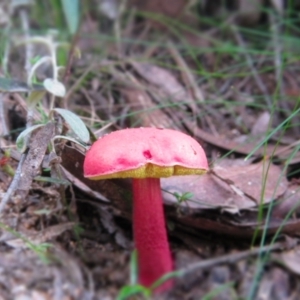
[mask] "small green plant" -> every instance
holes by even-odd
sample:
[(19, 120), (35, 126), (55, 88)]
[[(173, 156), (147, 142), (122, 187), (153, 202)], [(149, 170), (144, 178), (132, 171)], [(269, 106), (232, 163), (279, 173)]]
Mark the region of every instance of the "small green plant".
[(49, 250), (53, 245), (49, 243), (43, 243), (37, 244), (33, 242), (23, 235), (16, 231), (10, 227), (0, 222), (0, 228), (12, 234), (17, 238), (21, 240), (25, 245), (28, 248), (35, 252), (42, 262), (46, 263), (50, 263), (51, 261), (49, 254)]
[[(189, 192), (177, 193), (179, 192), (175, 192), (171, 193), (176, 199), (177, 201), (176, 205), (177, 207), (177, 213), (180, 214), (181, 214), (181, 206), (184, 202), (188, 207), (188, 201), (192, 201), (193, 195), (194, 197), (193, 193)], [(169, 193), (170, 192), (166, 191), (167, 192)]]
[(183, 204), (181, 203), (186, 202), (192, 198), (193, 198), (193, 193), (189, 192), (185, 192), (181, 194), (176, 192), (173, 193), (173, 194), (176, 198), (178, 202), (178, 204)]
[(123, 286), (118, 295), (116, 299), (119, 300), (125, 300), (132, 296), (136, 295), (140, 295), (144, 297), (144, 299), (151, 299), (154, 290), (164, 283), (166, 281), (172, 278), (180, 276), (180, 273), (176, 271), (166, 274), (160, 278), (155, 282), (154, 282), (152, 286), (148, 288), (142, 285), (137, 282), (138, 274), (138, 267), (137, 252), (138, 251), (134, 250), (131, 255), (130, 264), (130, 284), (128, 285)]
[[(234, 286), (234, 282), (230, 282), (223, 284), (217, 287), (211, 291), (210, 291), (203, 296), (202, 297), (201, 299), (204, 300), (212, 300), (214, 299), (220, 294), (224, 291), (229, 289), (233, 290), (232, 289)], [(233, 294), (231, 299), (236, 299), (235, 294), (234, 296)]]
[[(90, 139), (90, 135), (88, 130), (83, 122), (75, 113), (63, 108), (54, 108), (56, 97), (64, 97), (66, 94), (66, 89), (64, 85), (60, 80), (60, 72), (65, 67), (57, 65), (57, 50), (60, 48), (69, 48), (68, 43), (56, 41), (56, 33), (52, 31), (46, 36), (34, 36), (22, 41), (22, 43), (36, 43), (41, 44), (48, 49), (49, 55), (37, 58), (33, 60), (33, 64), (30, 70), (27, 80), (28, 94), (27, 101), (29, 109), (34, 109), (39, 106), (47, 91), (51, 96), (49, 114), (42, 113), (42, 122), (28, 127), (19, 135), (16, 141), (17, 149), (22, 153), (26, 150), (28, 137), (34, 131), (43, 127), (50, 122), (54, 122), (56, 126), (56, 134), (51, 141), (51, 151), (54, 151), (54, 139), (65, 139), (79, 144), (84, 147)], [(32, 82), (36, 82), (36, 71), (41, 65), (50, 63), (53, 71), (53, 78), (47, 78), (41, 83), (34, 86)], [(57, 115), (63, 118), (68, 125), (68, 126), (71, 131), (67, 135), (57, 120)]]
[(9, 162), (10, 158), (10, 152), (11, 151), (7, 150), (5, 151), (3, 156), (0, 160), (0, 169), (1, 169), (10, 176), (14, 176), (14, 170), (11, 166)]
[[(58, 38), (58, 32), (50, 29), (45, 36), (31, 36), (27, 35), (17, 43), (17, 46), (21, 44), (27, 46), (34, 44), (41, 44), (49, 53), (41, 57), (35, 57), (34, 59), (27, 57), (28, 65), (27, 79), (25, 83), (14, 79), (4, 78), (0, 78), (0, 92), (4, 93), (11, 92), (23, 92), (27, 93), (26, 99), (28, 112), (27, 117), (26, 129), (20, 133), (16, 141), (17, 148), (22, 155), (18, 168), (21, 169), (22, 163), (25, 159), (26, 155), (26, 151), (29, 145), (31, 135), (34, 131), (41, 130), (48, 131), (47, 139), (43, 142), (48, 146), (42, 151), (47, 151), (49, 155), (55, 157), (56, 153), (55, 143), (57, 139), (61, 140), (67, 140), (79, 144), (84, 148), (90, 139), (90, 135), (89, 131), (80, 117), (67, 109), (55, 107), (58, 101), (62, 105), (66, 98), (66, 88), (62, 81), (62, 70), (64, 70), (64, 66), (58, 65), (58, 49), (70, 49), (70, 43), (56, 41)], [(20, 181), (20, 172), (16, 172), (12, 182), (0, 206), (0, 214), (12, 194)], [(65, 184), (62, 177), (59, 166), (59, 160), (53, 162), (50, 166), (53, 170), (52, 174), (58, 177), (59, 184)], [(51, 75), (42, 82), (38, 82), (37, 70), (42, 66), (45, 66)], [(50, 100), (48, 110), (42, 106), (42, 101), (48, 93)], [(37, 111), (40, 113), (40, 117), (35, 117)], [(38, 177), (39, 180), (45, 180), (45, 178)]]
[(137, 252), (138, 251), (134, 250), (131, 255), (130, 264), (130, 284), (128, 285), (123, 286), (118, 295), (116, 299), (117, 300), (125, 300), (132, 296), (137, 295), (142, 295), (145, 299), (149, 299), (151, 297), (151, 293), (152, 293), (151, 289), (145, 287), (137, 283), (138, 273)]

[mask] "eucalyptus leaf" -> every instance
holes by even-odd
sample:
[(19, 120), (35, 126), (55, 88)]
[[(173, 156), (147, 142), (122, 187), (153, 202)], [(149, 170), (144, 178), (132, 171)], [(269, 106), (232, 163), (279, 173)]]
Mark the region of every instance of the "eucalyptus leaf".
[(57, 80), (49, 78), (48, 78), (44, 80), (43, 84), (46, 90), (52, 94), (58, 97), (64, 97), (66, 93), (66, 89), (63, 83), (62, 83)]
[(8, 92), (12, 93), (17, 92), (24, 92), (37, 91), (41, 91), (45, 90), (44, 86), (39, 84), (33, 84), (29, 86), (28, 84), (22, 81), (17, 80), (8, 78), (0, 77), (0, 92)]
[(29, 95), (27, 99), (27, 101), (30, 107), (34, 107), (45, 95), (46, 91), (32, 91)]
[(77, 0), (61, 0), (65, 17), (67, 22), (68, 28), (71, 34), (74, 35), (77, 31), (79, 23), (80, 16), (79, 1)]
[(30, 133), (31, 133), (37, 129), (41, 127), (45, 126), (45, 124), (38, 124), (30, 127), (21, 132), (16, 141), (16, 145), (18, 150), (22, 153), (26, 150), (26, 139)]
[(85, 124), (84, 123), (77, 115), (70, 111), (65, 109), (60, 108), (56, 108), (52, 110), (56, 112), (59, 114), (64, 118), (66, 122), (70, 127), (72, 131), (76, 134), (79, 139), (85, 143), (87, 143), (90, 139), (90, 135), (88, 130)]
[(31, 81), (37, 69), (43, 64), (48, 63), (46, 62), (51, 63), (52, 60), (50, 56), (45, 56), (36, 61), (32, 67), (31, 66), (30, 72), (28, 76), (28, 82), (32, 82)]
[(71, 142), (73, 142), (83, 147), (87, 147), (81, 143), (77, 140), (76, 139), (69, 136), (61, 135), (57, 135), (53, 137), (53, 140), (58, 139), (63, 139), (67, 140)]
[(42, 182), (46, 182), (50, 183), (66, 185), (70, 185), (70, 182), (67, 180), (56, 178), (41, 176), (36, 176), (34, 179), (34, 180)]

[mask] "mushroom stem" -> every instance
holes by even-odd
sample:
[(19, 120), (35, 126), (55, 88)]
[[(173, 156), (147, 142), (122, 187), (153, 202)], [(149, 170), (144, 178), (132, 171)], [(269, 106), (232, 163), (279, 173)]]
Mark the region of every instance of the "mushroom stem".
[[(173, 264), (167, 236), (163, 207), (162, 197), (160, 185), (160, 179), (154, 178), (146, 178), (144, 179), (133, 179), (133, 197), (134, 201), (133, 210), (133, 228), (135, 244), (137, 251), (138, 257), (139, 279), (139, 283), (145, 286), (149, 287), (158, 279), (165, 274), (173, 270)], [(173, 284), (172, 280), (169, 280), (155, 290), (160, 292), (170, 289)]]

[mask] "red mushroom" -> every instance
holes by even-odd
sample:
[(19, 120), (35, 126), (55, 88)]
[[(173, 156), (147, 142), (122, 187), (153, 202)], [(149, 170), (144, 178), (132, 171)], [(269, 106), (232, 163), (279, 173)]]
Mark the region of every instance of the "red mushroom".
[[(165, 274), (173, 270), (173, 263), (167, 237), (160, 184), (160, 177), (169, 177), (175, 175), (203, 174), (208, 168), (206, 156), (201, 146), (191, 137), (183, 133), (174, 130), (153, 128), (134, 128), (116, 131), (101, 138), (93, 144), (86, 155), (84, 163), (84, 177), (95, 180), (117, 178), (133, 178), (133, 233), (138, 256), (139, 282), (143, 285), (149, 287), (158, 279)], [(168, 280), (155, 291), (163, 291), (172, 287), (172, 280)]]

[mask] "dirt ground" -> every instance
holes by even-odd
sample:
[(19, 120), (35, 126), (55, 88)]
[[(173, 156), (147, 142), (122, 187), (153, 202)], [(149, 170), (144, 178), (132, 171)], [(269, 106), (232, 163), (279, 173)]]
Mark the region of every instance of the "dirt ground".
[(281, 300), (298, 300), (300, 292), (299, 201), (299, 139), (300, 135), (299, 102), (300, 97), (299, 24), (298, 2), (268, 1), (184, 1), (131, 1), (93, 0), (76, 8), (75, 1), (64, 8), (61, 1), (41, 1), (31, 4), (20, 4), (15, 1), (0, 1), (1, 50), (0, 89), (0, 300), (72, 300), (147, 299), (146, 294), (135, 293), (140, 287), (132, 282), (135, 274), (132, 256), (134, 245), (132, 229), (132, 183), (130, 179), (89, 180), (83, 176), (83, 164), (86, 151), (96, 139), (116, 130), (131, 127), (147, 127), (170, 128), (184, 132), (193, 137), (203, 146), (208, 158), (209, 170), (205, 175), (175, 176), (161, 180), (164, 207), (175, 272), (175, 285), (170, 291), (149, 295), (148, 299)]

